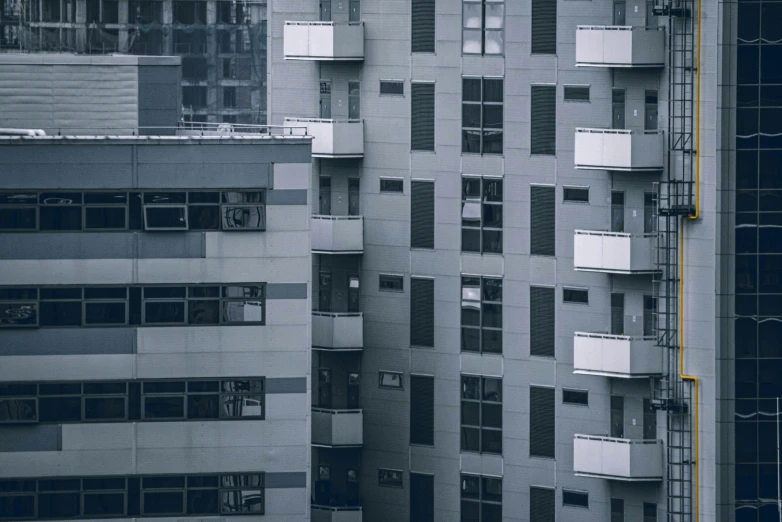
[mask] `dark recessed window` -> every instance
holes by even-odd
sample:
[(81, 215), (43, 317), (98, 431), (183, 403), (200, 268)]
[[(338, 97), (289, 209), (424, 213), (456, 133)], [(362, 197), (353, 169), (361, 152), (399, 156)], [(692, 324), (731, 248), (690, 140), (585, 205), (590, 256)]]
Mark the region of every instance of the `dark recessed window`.
[(404, 288), (403, 287), (403, 283), (404, 279), (403, 276), (393, 275), (379, 274), (379, 290), (385, 291), (389, 291), (402, 292)]
[(563, 187), (563, 201), (568, 202), (589, 203), (589, 188)]
[(399, 470), (385, 469), (380, 468), (382, 469), (378, 469), (378, 484), (381, 486), (403, 488), (403, 471)]
[(380, 192), (403, 193), (404, 179), (386, 179), (380, 178)]
[(564, 101), (569, 102), (590, 102), (590, 86), (572, 86), (564, 85)]
[(578, 390), (573, 390), (563, 389), (562, 394), (562, 401), (564, 404), (568, 404), (588, 406), (588, 391)]
[(567, 303), (588, 304), (588, 290), (568, 288), (563, 288), (563, 302)]
[(563, 490), (563, 496), (562, 498), (563, 506), (567, 506), (587, 508), (589, 507), (589, 497), (587, 492), (571, 491), (567, 490)]
[(404, 96), (404, 81), (398, 80), (380, 80), (380, 95), (391, 95)]
[(379, 385), (381, 388), (398, 389), (403, 389), (402, 373), (398, 372), (379, 371)]

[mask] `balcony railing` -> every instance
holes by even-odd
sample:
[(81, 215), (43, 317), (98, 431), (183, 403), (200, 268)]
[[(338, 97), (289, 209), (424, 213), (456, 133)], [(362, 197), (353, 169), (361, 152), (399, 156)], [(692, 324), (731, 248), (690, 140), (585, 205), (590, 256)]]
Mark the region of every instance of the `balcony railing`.
[(354, 506), (340, 507), (311, 504), (311, 522), (362, 522), (362, 506)]
[(364, 59), (364, 22), (286, 21), (284, 28), (284, 59), (295, 60), (342, 61), (359, 61)]
[(642, 336), (638, 337), (630, 336), (580, 332), (574, 332), (574, 373), (598, 375), (625, 378), (644, 377), (663, 374), (663, 349), (655, 344), (656, 336)]
[(313, 215), (311, 222), (312, 251), (316, 253), (337, 254), (356, 254), (363, 253), (364, 248), (363, 241), (363, 216), (347, 216)]
[(325, 349), (341, 351), (354, 351), (363, 349), (363, 316), (362, 312), (348, 313), (338, 313), (314, 311), (312, 317), (312, 346), (316, 349)]
[(574, 439), (574, 470), (576, 475), (610, 479), (622, 481), (661, 481), (663, 476), (663, 444), (661, 440), (637, 440), (600, 436), (575, 434)]
[(599, 231), (576, 230), (574, 237), (574, 259), (573, 263), (576, 270), (601, 272), (621, 274), (635, 274), (652, 273), (657, 271), (653, 261), (652, 252), (653, 244), (656, 234), (635, 234)]
[(363, 120), (357, 119), (338, 120), (334, 119), (306, 118), (285, 118), (286, 125), (307, 126), (307, 134), (313, 136), (312, 153), (313, 157), (330, 158), (362, 158), (364, 154), (364, 139)]
[(636, 131), (621, 129), (577, 128), (575, 132), (575, 144), (574, 159), (575, 167), (579, 169), (593, 169), (623, 171), (658, 171), (663, 169), (664, 161), (664, 135), (662, 130)]
[(665, 34), (663, 28), (653, 28), (622, 26), (578, 26), (576, 38), (576, 66), (640, 68), (663, 67), (665, 62)]
[(317, 446), (334, 447), (342, 447), (361, 446), (363, 442), (363, 413), (361, 409), (331, 409), (312, 407), (312, 444)]

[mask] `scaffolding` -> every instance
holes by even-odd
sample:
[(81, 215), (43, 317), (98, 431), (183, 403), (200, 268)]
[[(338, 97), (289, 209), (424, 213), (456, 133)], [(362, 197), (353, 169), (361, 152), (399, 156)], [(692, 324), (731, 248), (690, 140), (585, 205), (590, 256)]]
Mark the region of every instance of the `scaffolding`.
[(205, 2), (145, 0), (0, 0), (0, 51), (43, 52), (67, 52), (85, 54), (177, 55), (182, 57), (182, 94), (183, 116), (189, 122), (224, 122), (248, 124), (266, 124), (267, 25), (265, 0), (209, 0)]
[(668, 152), (665, 177), (657, 186), (656, 220), (658, 232), (655, 251), (655, 260), (658, 269), (654, 279), (654, 293), (656, 300), (657, 344), (665, 349), (667, 365), (665, 375), (659, 381), (655, 391), (654, 405), (666, 412), (666, 465), (667, 521), (672, 522), (691, 522), (695, 516), (694, 501), (698, 492), (694, 492), (695, 456), (693, 448), (693, 381), (682, 377), (684, 372), (681, 366), (682, 334), (680, 330), (681, 240), (680, 222), (695, 214), (695, 179), (696, 145), (694, 135), (696, 56), (696, 19), (693, 0), (664, 0), (663, 4), (655, 8), (656, 14), (666, 16), (668, 24)]

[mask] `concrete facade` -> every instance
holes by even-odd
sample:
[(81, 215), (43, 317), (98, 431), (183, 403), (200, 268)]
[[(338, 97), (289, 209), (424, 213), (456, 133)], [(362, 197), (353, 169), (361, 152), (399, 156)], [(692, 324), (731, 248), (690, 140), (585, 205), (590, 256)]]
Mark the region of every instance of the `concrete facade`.
[[(361, 403), (364, 419), (360, 490), (365, 521), (408, 521), (411, 473), (434, 474), (435, 520), (445, 522), (460, 518), (460, 473), (502, 477), (502, 521), (531, 521), (531, 487), (554, 488), (556, 520), (611, 520), (611, 499), (623, 499), (624, 520), (644, 520), (644, 503), (656, 506), (656, 520), (665, 520), (668, 502), (664, 468), (661, 482), (630, 482), (613, 478), (586, 478), (574, 474), (574, 434), (607, 436), (612, 431), (611, 396), (623, 396), (623, 438), (666, 440), (666, 415), (660, 410), (644, 416), (644, 405), (653, 399), (654, 378), (573, 373), (574, 332), (644, 337), (645, 299), (653, 295), (653, 273), (608, 273), (616, 270), (578, 271), (574, 269), (575, 230), (612, 231), (612, 191), (624, 192), (623, 233), (645, 234), (645, 198), (667, 174), (667, 136), (645, 134), (645, 91), (657, 91), (657, 116), (650, 124), (662, 133), (668, 133), (668, 69), (658, 48), (642, 67), (577, 66), (577, 25), (604, 26), (612, 24), (612, 2), (557, 1), (556, 56), (531, 53), (532, 2), (504, 2), (504, 54), (498, 57), (462, 54), (462, 2), (435, 2), (435, 53), (411, 53), (411, 3), (361, 0), (360, 11), (365, 33), (364, 62), (285, 59), (285, 23), (324, 20), (315, 0), (270, 0), (269, 5), (269, 123), (295, 119), (317, 118), (324, 95), (322, 82), (329, 81), (331, 119), (359, 118), (364, 124), (363, 159), (315, 158), (313, 165), (313, 213), (324, 213), (317, 191), (323, 177), (331, 177), (326, 195), (333, 216), (353, 213), (349, 186), (360, 183), (359, 211), (364, 220), (364, 251), (360, 263), (360, 310), (364, 318), (364, 350), (361, 365)], [(718, 383), (715, 346), (720, 333), (715, 305), (719, 233), (716, 217), (722, 209), (716, 195), (720, 183), (714, 145), (723, 121), (717, 94), (717, 59), (721, 50), (723, 4), (704, 2), (700, 13), (700, 219), (685, 224), (684, 317), (685, 370), (700, 379), (699, 520), (715, 520), (720, 484), (715, 475)], [(503, 278), (502, 356), (460, 352), (461, 274)], [(460, 451), (460, 374), (502, 377), (502, 456)], [(463, 176), (500, 176), (503, 180), (503, 254), (478, 254), (461, 252), (461, 181)], [(504, 145), (502, 155), (463, 153), (460, 134), (463, 76), (504, 78), (503, 121)], [(578, 129), (611, 129), (613, 89), (624, 89), (624, 147), (618, 164), (578, 165)], [(555, 459), (530, 457), (530, 389), (534, 386), (555, 388)], [(556, 347), (553, 359), (530, 355), (530, 287), (555, 288)], [(531, 85), (556, 85), (556, 155), (531, 154)], [(530, 255), (532, 185), (556, 187), (555, 256)], [(434, 446), (410, 445), (410, 376), (435, 376)], [(410, 277), (434, 278), (434, 349), (410, 346)], [(435, 181), (434, 250), (410, 248), (411, 180)], [(411, 151), (411, 88), (414, 82), (434, 82), (434, 152)], [(667, 17), (646, 21), (646, 3), (627, 0), (623, 25), (641, 33), (648, 24), (667, 32)], [(403, 373), (404, 390), (383, 389), (376, 384), (380, 370)], [(378, 469), (403, 470), (403, 487), (390, 489), (378, 483)], [(378, 290), (379, 274), (403, 274), (403, 293)], [(620, 332), (612, 332), (611, 293), (624, 293)], [(588, 104), (564, 100), (564, 86), (589, 86)], [(563, 505), (563, 491), (587, 492), (589, 509)], [(588, 407), (563, 403), (562, 390), (588, 390)], [(589, 289), (588, 304), (562, 302), (564, 288)], [(403, 81), (404, 96), (382, 96), (379, 80)], [(564, 188), (589, 188), (588, 203), (564, 201)], [(347, 22), (349, 2), (331, 2), (331, 22)], [(402, 178), (403, 193), (380, 193), (380, 178)], [(356, 98), (354, 81), (360, 83), (360, 112), (355, 112)], [(317, 303), (319, 284), (313, 284), (313, 303)], [(637, 143), (649, 137), (652, 144), (641, 148)], [(643, 255), (653, 256), (652, 243)]]

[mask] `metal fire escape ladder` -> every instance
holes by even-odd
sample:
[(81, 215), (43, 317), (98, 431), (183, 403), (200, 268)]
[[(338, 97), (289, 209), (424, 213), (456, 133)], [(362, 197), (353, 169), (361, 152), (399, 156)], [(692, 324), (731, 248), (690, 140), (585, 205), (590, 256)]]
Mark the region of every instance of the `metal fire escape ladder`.
[(663, 4), (655, 9), (655, 14), (667, 16), (668, 26), (668, 149), (666, 173), (657, 187), (657, 238), (655, 252), (657, 271), (654, 280), (654, 292), (656, 303), (657, 344), (666, 350), (666, 372), (655, 391), (654, 403), (656, 407), (665, 411), (667, 420), (666, 449), (666, 489), (668, 522), (693, 522), (696, 493), (693, 486), (695, 455), (693, 448), (693, 382), (683, 378), (680, 357), (682, 347), (680, 325), (680, 221), (695, 213), (694, 174), (696, 151), (694, 132), (696, 57), (696, 14), (693, 0), (663, 0)]

